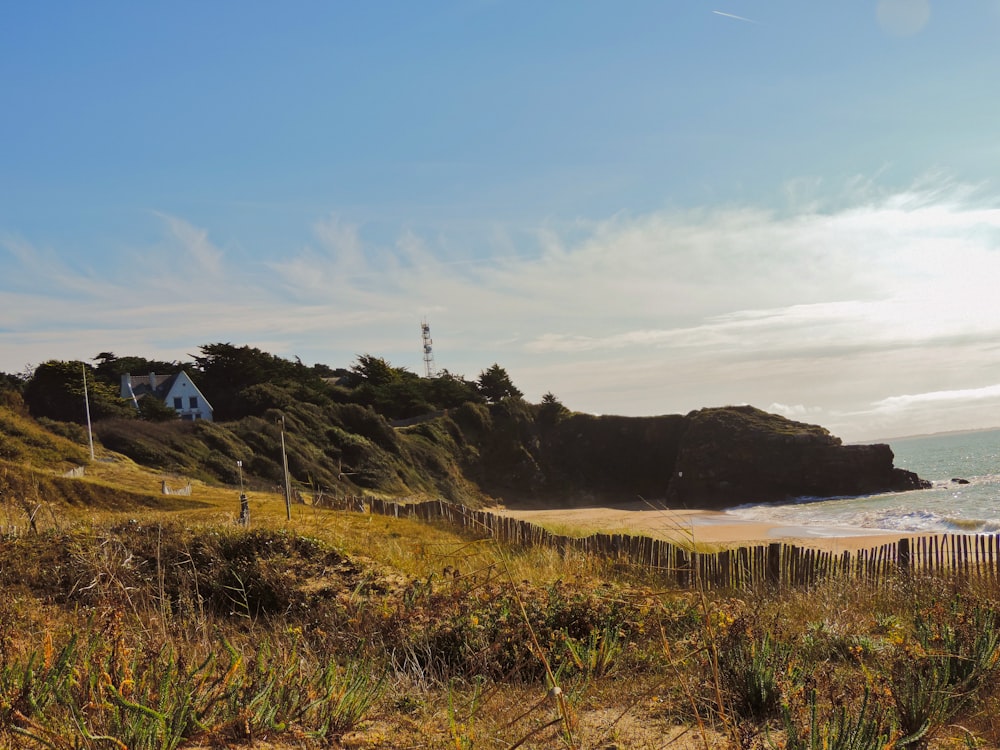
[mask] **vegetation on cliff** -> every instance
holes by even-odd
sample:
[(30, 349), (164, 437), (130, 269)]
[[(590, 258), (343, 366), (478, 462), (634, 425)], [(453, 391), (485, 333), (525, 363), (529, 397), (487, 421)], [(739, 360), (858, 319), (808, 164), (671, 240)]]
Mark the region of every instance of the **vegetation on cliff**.
[(662, 498), (682, 507), (721, 507), (741, 502), (869, 493), (920, 487), (918, 477), (894, 468), (888, 446), (844, 446), (824, 429), (746, 407), (704, 409), (684, 415), (632, 418), (572, 413), (550, 392), (537, 404), (527, 403), (504, 369), (495, 363), (482, 371), (475, 382), (447, 372), (425, 379), (371, 354), (360, 355), (349, 370), (289, 361), (247, 346), (211, 344), (184, 366), (215, 409), (215, 422), (181, 422), (145, 397), (139, 411), (117, 395), (123, 372), (169, 371), (182, 365), (102, 353), (95, 364), (52, 361), (39, 366), (25, 380), (6, 377), (6, 398), (66, 436), (82, 441), (83, 372), (87, 371), (95, 433), (102, 445), (145, 465), (209, 481), (236, 482), (238, 460), (251, 487), (272, 487), (283, 482), (282, 428), (286, 444), (290, 475), (301, 492), (366, 493), (407, 497), (440, 497), (474, 506), (488, 499), (535, 498), (554, 504)]

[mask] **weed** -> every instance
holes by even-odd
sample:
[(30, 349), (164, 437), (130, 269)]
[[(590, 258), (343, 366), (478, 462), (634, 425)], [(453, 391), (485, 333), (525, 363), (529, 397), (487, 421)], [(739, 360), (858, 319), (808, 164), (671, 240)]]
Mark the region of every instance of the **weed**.
[(609, 624), (602, 629), (593, 629), (585, 640), (577, 640), (565, 635), (565, 641), (567, 652), (574, 667), (588, 677), (603, 677), (610, 673), (620, 655), (622, 649), (620, 636), (618, 630)]
[[(787, 704), (782, 707), (782, 715), (786, 738), (783, 750), (874, 750), (892, 747), (895, 734), (887, 718), (886, 711), (875, 704), (870, 690), (866, 688), (861, 704), (854, 713), (842, 704), (833, 710), (831, 715), (824, 721), (818, 718), (816, 690), (810, 691), (808, 706), (809, 718), (808, 734), (803, 735), (792, 718)], [(769, 745), (775, 746), (768, 735)]]
[(357, 728), (381, 694), (385, 681), (386, 671), (367, 661), (353, 661), (345, 669), (331, 662), (319, 673), (312, 686), (318, 696), (306, 711), (315, 727), (311, 734), (319, 738), (328, 739)]
[(773, 638), (769, 632), (758, 634), (744, 618), (731, 623), (718, 645), (718, 659), (721, 681), (733, 710), (739, 718), (762, 721), (776, 715), (780, 706), (781, 696), (780, 678), (787, 670), (789, 658), (789, 647)]
[(923, 747), (938, 730), (972, 702), (996, 666), (1000, 644), (1000, 631), (995, 610), (976, 607), (968, 615), (961, 611), (961, 599), (952, 602), (952, 616), (948, 617), (940, 604), (915, 616), (911, 640), (901, 645), (894, 653), (888, 671), (889, 686), (899, 722), (906, 736), (899, 743)]

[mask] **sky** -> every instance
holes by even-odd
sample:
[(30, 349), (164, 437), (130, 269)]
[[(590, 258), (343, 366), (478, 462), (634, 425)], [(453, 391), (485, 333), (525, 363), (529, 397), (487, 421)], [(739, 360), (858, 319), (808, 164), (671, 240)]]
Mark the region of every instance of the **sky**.
[(290, 359), (347, 368), (368, 353), (423, 375), (421, 322), (430, 325), (435, 367), (472, 379), (497, 362), (533, 403), (550, 391), (573, 411), (636, 416), (685, 413), (704, 407), (747, 404), (824, 427), (847, 442), (1000, 425), (1000, 0), (851, 0), (834, 4), (791, 0), (471, 0), (127, 2), (39, 2), (0, 5), (0, 372), (22, 373), (47, 360), (91, 360), (101, 352), (185, 362), (210, 342), (248, 345)]

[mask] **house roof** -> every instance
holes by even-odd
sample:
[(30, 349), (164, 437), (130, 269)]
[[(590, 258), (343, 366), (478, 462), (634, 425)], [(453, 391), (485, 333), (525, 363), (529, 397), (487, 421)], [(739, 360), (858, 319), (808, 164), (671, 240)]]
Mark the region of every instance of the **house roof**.
[(163, 376), (155, 375), (156, 386), (155, 389), (150, 386), (150, 375), (134, 375), (130, 376), (132, 391), (136, 397), (151, 394), (161, 399), (165, 399), (173, 384), (180, 373)]

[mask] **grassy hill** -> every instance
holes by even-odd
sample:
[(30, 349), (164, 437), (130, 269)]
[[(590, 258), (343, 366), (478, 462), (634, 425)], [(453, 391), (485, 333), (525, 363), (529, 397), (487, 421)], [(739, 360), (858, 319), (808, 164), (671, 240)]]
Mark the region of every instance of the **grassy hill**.
[[(238, 526), (238, 487), (197, 475), (195, 463), (151, 469), (98, 444), (98, 462), (77, 442), (9, 409), (0, 411), (0, 592), (0, 748), (269, 748), (571, 748), (840, 747), (996, 747), (1000, 741), (1000, 691), (996, 687), (1000, 603), (994, 586), (918, 578), (875, 586), (826, 584), (802, 590), (714, 593), (670, 590), (659, 579), (576, 553), (509, 548), (438, 525), (295, 504), (288, 520), (283, 498), (261, 482), (250, 491), (251, 524)], [(500, 449), (472, 428), (486, 429), (487, 410), (458, 417), (435, 421), (396, 430), (384, 453), (442, 461), (435, 482), (443, 482), (464, 451)], [(211, 451), (228, 439), (217, 426), (184, 427)], [(163, 496), (160, 483), (179, 484), (177, 467), (191, 480), (191, 496)], [(533, 466), (508, 443), (507, 467)], [(499, 484), (500, 461), (477, 479)], [(86, 466), (83, 477), (60, 476), (78, 461)], [(582, 421), (560, 439), (587, 434)], [(616, 430), (614, 420), (598, 422), (597, 430)]]

